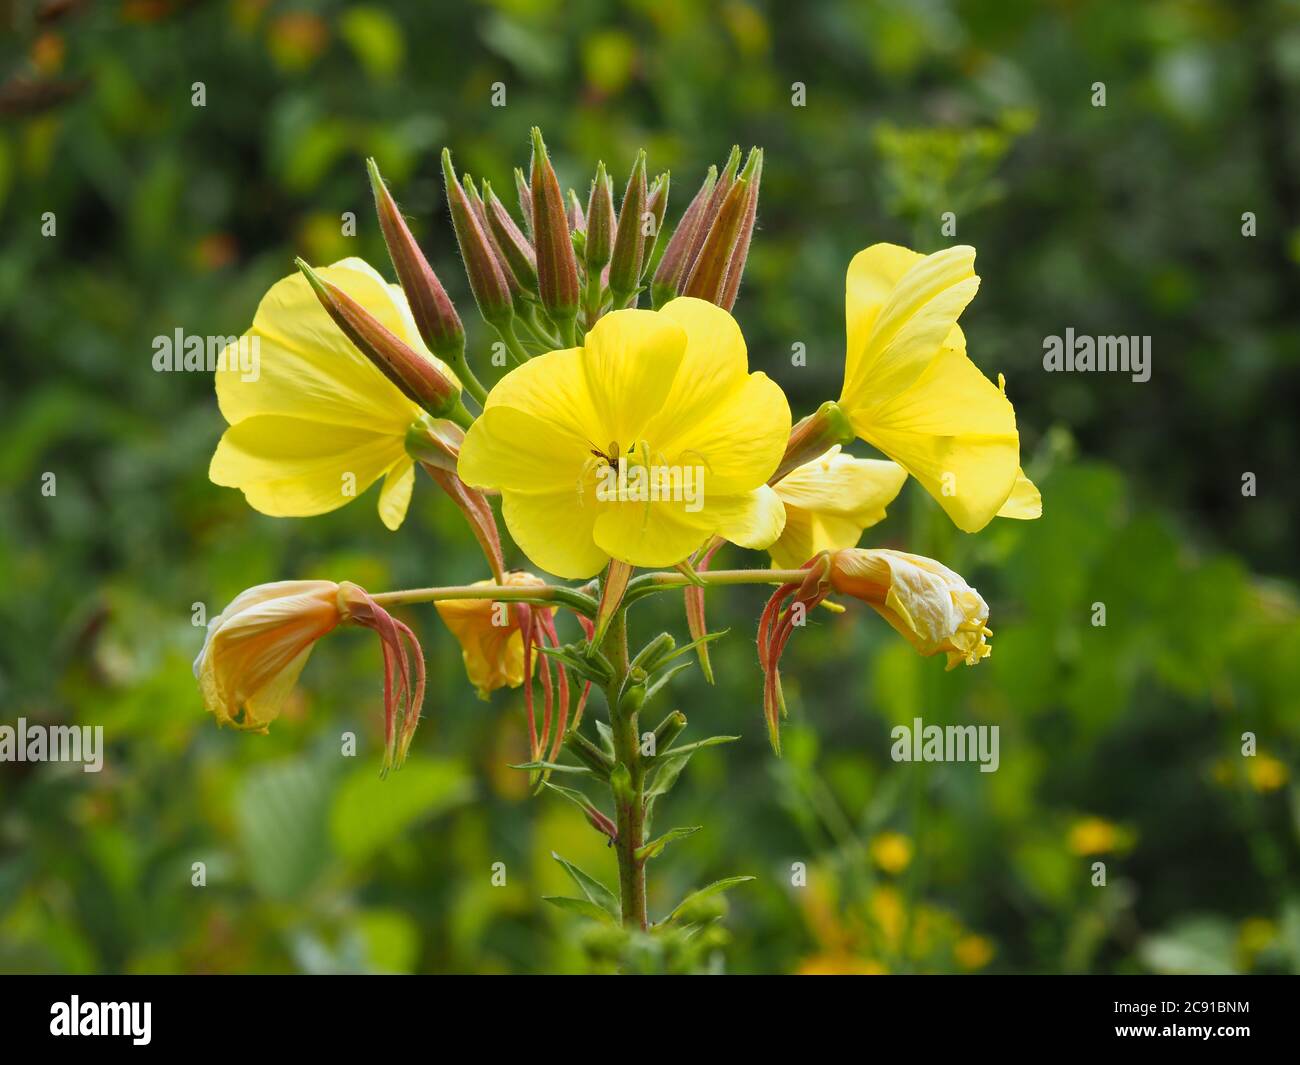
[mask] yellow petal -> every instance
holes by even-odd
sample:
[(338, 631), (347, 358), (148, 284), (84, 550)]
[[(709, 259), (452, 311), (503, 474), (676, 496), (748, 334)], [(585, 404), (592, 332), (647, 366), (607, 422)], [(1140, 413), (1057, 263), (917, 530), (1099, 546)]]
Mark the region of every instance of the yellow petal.
[(847, 410), (869, 408), (908, 387), (921, 374), (954, 330), (958, 317), (974, 296), (980, 280), (974, 273), (974, 248), (957, 246), (926, 256), (892, 245), (876, 245), (859, 253), (851, 262), (846, 280), (846, 316), (848, 341), (845, 382), (840, 404)]
[[(583, 348), (570, 348), (543, 354), (508, 372), (490, 391), (484, 410), (500, 407), (511, 408), (530, 414), (548, 430), (584, 439), (601, 429), (583, 368)], [(600, 447), (609, 444), (607, 439), (594, 445)]]
[[(257, 339), (259, 356), (257, 379), (245, 381), (237, 368), (216, 371), (216, 388), (221, 411), (231, 425), (257, 415), (281, 415), (336, 425), (402, 434), (421, 411), (352, 345), (322, 307), (306, 279), (297, 273), (274, 284), (260, 303), (248, 336)], [(405, 300), (361, 259), (347, 259), (317, 272), (364, 306), (382, 324), (450, 376), (450, 370), (427, 351), (413, 325)]]
[(597, 574), (608, 561), (608, 555), (595, 544), (593, 534), (597, 513), (594, 499), (589, 494), (581, 502), (574, 491), (536, 493), (502, 491), (502, 516), (515, 543), (540, 569), (567, 579), (583, 579)]
[(594, 458), (587, 438), (554, 416), (541, 418), (532, 410), (494, 404), (490, 400), (484, 412), (470, 427), (461, 446), (457, 467), (458, 475), (470, 486), (535, 492), (568, 490), (576, 495)]
[(1013, 407), (997, 387), (959, 350), (945, 347), (910, 387), (868, 412), (849, 411), (855, 431), (914, 475), (963, 531), (973, 532), (983, 528), (1006, 502), (1014, 486), (1019, 466), (1019, 442)]
[[(401, 437), (279, 416), (255, 416), (230, 427), (223, 436), (210, 463), (209, 475), (214, 484), (241, 489), (253, 509), (272, 516), (308, 516), (329, 512), (348, 503), (396, 465), (403, 463), (410, 469)], [(380, 511), (390, 529), (400, 524), (410, 492), (407, 484), (405, 499), (395, 485), (381, 494)]]
[(586, 385), (599, 423), (591, 428), (601, 434), (592, 441), (598, 449), (616, 442), (624, 452), (643, 438), (646, 425), (662, 408), (685, 355), (686, 332), (668, 316), (648, 310), (627, 309), (613, 312), (602, 317), (585, 337), (582, 364)]
[(382, 521), (389, 530), (395, 531), (401, 526), (407, 511), (412, 493), (415, 476), (413, 463), (408, 460), (399, 460), (387, 472), (379, 494), (378, 509)]
[(786, 510), (778, 494), (770, 486), (762, 485), (747, 493), (710, 500), (710, 509), (717, 515), (718, 523), (716, 534), (739, 546), (756, 550), (767, 550), (780, 536), (786, 523)]
[(998, 512), (997, 517), (1030, 520), (1041, 517), (1042, 511), (1041, 494), (1035, 485), (1020, 470), (1010, 496)]
[(844, 454), (837, 445), (819, 458), (797, 468), (776, 484), (775, 489), (787, 505), (826, 514), (842, 515), (861, 520), (864, 528), (883, 520), (887, 506), (898, 494), (906, 480), (907, 472), (895, 462), (859, 458)]

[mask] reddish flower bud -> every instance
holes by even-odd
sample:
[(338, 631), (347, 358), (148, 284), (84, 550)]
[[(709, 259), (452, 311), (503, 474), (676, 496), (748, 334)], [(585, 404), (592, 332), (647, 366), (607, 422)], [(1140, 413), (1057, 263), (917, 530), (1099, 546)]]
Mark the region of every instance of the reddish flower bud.
[(343, 333), (379, 370), (411, 400), (436, 417), (453, 417), (468, 424), (469, 417), (461, 403), (459, 385), (443, 373), (438, 365), (393, 334), (359, 303), (335, 285), (323, 279), (301, 258), (294, 261), (310, 284), (322, 305)]
[(497, 327), (513, 318), (513, 311), (510, 287), (490, 238), (474, 209), (472, 202), (456, 177), (449, 150), (444, 148), (442, 155), (444, 182), (453, 225), (472, 291), (484, 319)]
[(419, 332), (432, 352), (450, 362), (458, 362), (464, 353), (465, 334), (462, 322), (451, 300), (424, 256), (387, 188), (373, 159), (367, 161), (379, 220), (389, 253)]
[(734, 184), (740, 164), (740, 150), (738, 146), (733, 146), (722, 172), (719, 176), (701, 216), (700, 222), (694, 233), (684, 276), (689, 277), (701, 251), (706, 238)]
[(711, 226), (683, 289), (683, 295), (697, 297), (720, 305), (732, 253), (744, 216), (748, 191), (747, 181), (739, 178), (732, 186)]
[(488, 182), (484, 179), (483, 186), (484, 206), (491, 236), (513, 274), (525, 290), (535, 292), (537, 287), (536, 256), (531, 244), (517, 225), (500, 199), (496, 196)]
[(620, 208), (614, 245), (610, 262), (609, 285), (615, 310), (626, 306), (639, 290), (646, 240), (646, 234), (643, 220), (648, 194), (646, 178), (646, 158), (643, 149), (637, 155)]
[(646, 209), (653, 218), (653, 231), (647, 236), (642, 275), (643, 280), (648, 275), (653, 262), (655, 252), (663, 226), (666, 214), (670, 181), (670, 174), (666, 172), (657, 176), (649, 187)]
[(520, 208), (524, 222), (524, 229), (529, 238), (533, 240), (534, 232), (532, 218), (532, 196), (527, 178), (521, 168), (515, 167), (514, 172), (516, 190)]
[(717, 178), (717, 168), (711, 165), (704, 181), (684, 213), (666, 247), (654, 275), (652, 286), (652, 303), (656, 309), (679, 295), (695, 234), (710, 200)]
[(585, 233), (586, 223), (584, 212), (580, 202), (575, 191), (571, 187), (567, 193), (567, 206), (569, 222), (571, 233)]
[(762, 149), (753, 148), (740, 177), (746, 183), (747, 195), (739, 231), (734, 243), (719, 304), (724, 309), (729, 311), (733, 308), (741, 281), (755, 225), (763, 161)]
[(603, 163), (599, 161), (589, 196), (586, 222), (585, 265), (588, 278), (599, 274), (610, 259), (616, 225), (612, 196), (612, 184)]
[(558, 180), (549, 159), (540, 130), (534, 127), (532, 134), (533, 151), (531, 181), (532, 209), (539, 291), (543, 308), (570, 335), (579, 302), (579, 285), (576, 260), (563, 198)]

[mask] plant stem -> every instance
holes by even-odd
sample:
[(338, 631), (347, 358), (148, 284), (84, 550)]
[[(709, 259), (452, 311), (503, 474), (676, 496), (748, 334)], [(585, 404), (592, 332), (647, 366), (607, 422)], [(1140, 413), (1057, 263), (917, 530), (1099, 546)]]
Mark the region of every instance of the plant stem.
[[(706, 585), (777, 584), (799, 583), (808, 577), (808, 569), (740, 569), (730, 570), (698, 571), (694, 576)], [(674, 571), (662, 571), (641, 574), (631, 580), (624, 597), (625, 605), (648, 594), (687, 586), (695, 582), (685, 574)]]
[(557, 586), (507, 586), (495, 584), (431, 587), (391, 591), (371, 595), (376, 602), (384, 606), (396, 606), (441, 600), (479, 600), (527, 602), (548, 605), (563, 605), (585, 616), (594, 617), (597, 609), (596, 600), (573, 589)]
[(616, 849), (618, 863), (621, 912), (624, 925), (645, 931), (648, 927), (646, 896), (645, 863), (635, 855), (644, 842), (644, 768), (641, 762), (637, 713), (619, 706), (619, 697), (629, 670), (629, 662), (625, 608), (619, 608), (611, 622), (602, 645), (602, 651), (614, 667), (615, 677), (606, 689), (611, 719), (616, 764), (626, 767), (629, 779), (613, 786), (618, 834)]

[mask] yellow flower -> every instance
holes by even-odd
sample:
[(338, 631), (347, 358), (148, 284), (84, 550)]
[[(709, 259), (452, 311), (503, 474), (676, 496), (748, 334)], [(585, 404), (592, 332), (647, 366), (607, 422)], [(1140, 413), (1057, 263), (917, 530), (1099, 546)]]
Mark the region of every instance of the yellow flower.
[(619, 310), (602, 317), (588, 334), (583, 347), (545, 353), (509, 373), (490, 391), (483, 414), (465, 435), (457, 472), (468, 485), (501, 490), (503, 517), (518, 546), (542, 569), (567, 578), (586, 578), (600, 571), (611, 558), (642, 567), (678, 563), (715, 534), (747, 548), (766, 549), (781, 535), (785, 517), (780, 497), (765, 483), (779, 465), (790, 431), (789, 406), (780, 388), (762, 373), (749, 373), (744, 338), (730, 314), (702, 300), (679, 297), (658, 310)]
[(856, 432), (915, 476), (963, 531), (981, 530), (1009, 502), (1019, 474), (1019, 440), (1012, 406), (1000, 390), (967, 358), (965, 338), (956, 321), (978, 289), (973, 247), (957, 246), (926, 256), (895, 245), (877, 244), (855, 255), (846, 278), (847, 351), (845, 381), (839, 402)]
[(895, 875), (904, 871), (910, 863), (913, 853), (912, 841), (905, 835), (895, 832), (883, 832), (871, 840), (870, 852), (873, 859), (883, 871)]
[[(468, 676), (481, 698), (486, 699), (490, 692), (505, 686), (519, 687), (524, 681), (524, 649), (517, 611), (507, 603), (483, 599), (466, 600), (439, 600), (434, 603), (440, 616), (462, 647), (462, 655)], [(544, 581), (527, 572), (512, 571), (505, 574), (503, 583), (509, 586), (545, 585)], [(472, 586), (493, 585), (493, 580), (478, 581)], [(549, 608), (533, 607), (535, 611)]]
[(774, 565), (784, 568), (797, 568), (821, 551), (831, 551), (855, 546), (866, 528), (884, 519), (886, 506), (896, 497), (907, 477), (907, 472), (894, 462), (860, 459), (842, 453), (838, 444), (819, 458), (795, 469), (773, 487), (785, 505), (786, 523), (781, 536), (769, 549)]
[(1289, 776), (1287, 767), (1284, 763), (1269, 755), (1261, 753), (1247, 760), (1247, 777), (1252, 787), (1259, 792), (1269, 792), (1277, 790), (1285, 785)]
[(277, 717), (317, 641), (340, 624), (339, 584), (328, 581), (284, 581), (256, 586), (243, 592), (209, 623), (204, 645), (193, 665), (208, 709), (220, 724), (264, 733), (268, 724)]
[(1073, 824), (1069, 832), (1068, 845), (1071, 852), (1080, 856), (1104, 854), (1115, 850), (1121, 844), (1121, 834), (1116, 825), (1104, 819), (1094, 816), (1081, 819)]
[(984, 600), (962, 577), (936, 561), (921, 556), (885, 549), (846, 549), (831, 555), (830, 582), (835, 591), (867, 602), (924, 656), (947, 653), (949, 670), (961, 662), (972, 666), (991, 654), (991, 647), (984, 641), (992, 633), (987, 627), (989, 610)]
[(961, 968), (971, 971), (983, 968), (992, 960), (995, 952), (992, 942), (986, 937), (972, 933), (963, 936), (954, 944), (953, 951), (954, 959)]
[[(401, 526), (410, 498), (415, 471), (403, 445), (407, 429), (423, 412), (360, 353), (334, 323), (303, 276), (299, 272), (274, 284), (261, 302), (244, 343), (257, 342), (256, 374), (246, 372), (233, 357), (215, 373), (219, 406), (229, 425), (212, 458), (209, 475), (214, 484), (240, 488), (253, 509), (272, 516), (310, 516), (338, 509), (383, 477), (378, 506), (381, 519), (390, 530)], [(387, 329), (455, 381), (454, 374), (424, 346), (402, 292), (360, 259), (348, 258), (316, 272), (359, 303)]]
[(809, 976), (855, 976), (884, 975), (888, 972), (883, 964), (876, 960), (845, 953), (822, 953), (805, 958), (799, 964), (796, 975)]

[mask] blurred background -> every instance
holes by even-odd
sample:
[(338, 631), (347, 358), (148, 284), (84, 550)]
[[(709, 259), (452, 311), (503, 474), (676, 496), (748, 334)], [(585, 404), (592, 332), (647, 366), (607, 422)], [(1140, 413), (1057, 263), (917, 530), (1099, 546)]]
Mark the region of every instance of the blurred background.
[[(736, 972), (1300, 972), (1300, 622), (1296, 593), (1300, 212), (1300, 5), (1282, 0), (1106, 2), (663, 0), (488, 0), (462, 4), (4, 0), (0, 63), (0, 722), (102, 724), (108, 751), (99, 775), (68, 765), (0, 763), (0, 970), (75, 972), (570, 972), (598, 965), (581, 922), (538, 901), (569, 889), (552, 849), (613, 884), (615, 861), (572, 806), (526, 794), (524, 720), (518, 691), (479, 702), (433, 609), (406, 610), (427, 651), (432, 685), (410, 764), (381, 783), (380, 654), (365, 634), (339, 634), (316, 652), (290, 707), (266, 737), (219, 731), (204, 711), (189, 666), (202, 641), (192, 605), (214, 613), (247, 585), (283, 578), (349, 579), (373, 590), (486, 577), (457, 510), (423, 477), (399, 534), (377, 521), (373, 496), (316, 520), (267, 519), (205, 476), (222, 425), (209, 375), (153, 372), (153, 337), (242, 333), (261, 295), (301, 255), (318, 264), (360, 254), (392, 277), (372, 210), (363, 159), (375, 155), (484, 356), (490, 343), (457, 266), (436, 157), (447, 144), (459, 166), (508, 190), (534, 124), (543, 127), (563, 182), (584, 193), (600, 157), (620, 190), (637, 147), (672, 175), (670, 221), (733, 143), (767, 148), (758, 231), (737, 307), (754, 367), (779, 380), (799, 417), (838, 392), (843, 362), (843, 278), (851, 254), (876, 241), (976, 245), (982, 290), (962, 320), (976, 364), (1006, 379), (1045, 516), (960, 535), (913, 482), (865, 541), (942, 558), (991, 603), (994, 657), (971, 671), (920, 658), (869, 610), (821, 613), (786, 654), (786, 758), (773, 759), (764, 734), (754, 636), (762, 590), (710, 594), (717, 688), (686, 670), (651, 717), (681, 707), (694, 737), (740, 732), (742, 742), (700, 753), (660, 812), (660, 824), (705, 824), (651, 867), (652, 913), (716, 877), (752, 873), (699, 965)], [(889, 728), (914, 719), (1001, 726), (1001, 768), (891, 762)], [(1152, 378), (1043, 372), (1043, 337), (1075, 332), (1152, 336)], [(678, 596), (633, 613), (634, 636), (685, 630)], [(338, 757), (341, 731), (360, 739), (356, 759)], [(716, 564), (762, 564), (734, 548)]]

